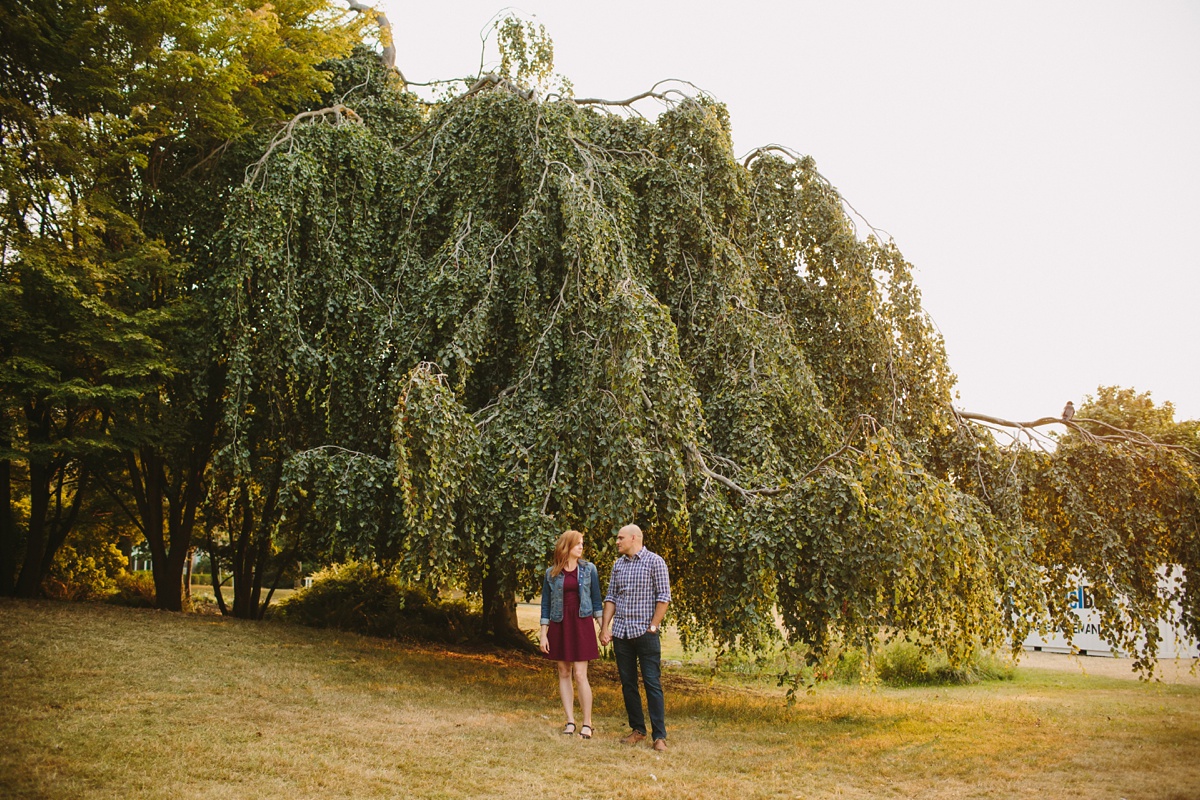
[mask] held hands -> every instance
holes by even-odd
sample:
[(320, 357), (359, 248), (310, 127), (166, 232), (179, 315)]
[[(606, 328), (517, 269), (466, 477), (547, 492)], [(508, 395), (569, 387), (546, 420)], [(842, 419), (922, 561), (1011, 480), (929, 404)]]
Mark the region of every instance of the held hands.
[(606, 646), (610, 644), (613, 638), (610, 630), (603, 627), (599, 635), (599, 642), (602, 646)]

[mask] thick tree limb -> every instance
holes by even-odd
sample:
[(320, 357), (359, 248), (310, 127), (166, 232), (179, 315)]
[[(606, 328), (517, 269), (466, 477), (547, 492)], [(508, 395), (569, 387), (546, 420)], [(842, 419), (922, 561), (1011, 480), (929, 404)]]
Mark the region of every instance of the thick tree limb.
[[(1156, 441), (1142, 432), (1123, 429), (1099, 420), (1076, 417), (1066, 420), (1059, 417), (1043, 417), (1031, 421), (1019, 422), (984, 414), (953, 409), (956, 418), (961, 422), (965, 420), (980, 422), (998, 427), (1018, 430), (1032, 436), (1036, 433), (1036, 429), (1050, 425), (1061, 425), (1076, 433), (1086, 441), (1097, 443), (1105, 442), (1129, 445), (1144, 448), (1185, 452), (1200, 460), (1200, 453), (1182, 445), (1174, 445)], [(1099, 428), (1100, 432), (1088, 428), (1092, 426)]]
[(507, 90), (527, 100), (538, 101), (536, 89), (522, 87), (495, 73), (487, 73), (476, 80), (461, 97), (468, 97), (492, 87)]
[(396, 50), (392, 34), (392, 27), (385, 13), (371, 6), (366, 5), (356, 0), (348, 0), (350, 9), (359, 13), (370, 13), (374, 15), (376, 23), (380, 31), (380, 39), (383, 46), (381, 57), (382, 62), (387, 68), (396, 72), (403, 82), (407, 85), (402, 72), (396, 66)]
[(621, 106), (630, 106), (637, 101), (648, 98), (652, 98), (660, 100), (667, 100), (667, 94), (656, 92), (652, 89), (623, 100), (610, 100), (599, 98), (572, 98), (572, 101), (578, 105), (598, 105)]
[(560, 452), (556, 450), (553, 463), (553, 470), (551, 474), (541, 512), (544, 516), (546, 514), (549, 504), (559, 468), (559, 458)]
[(569, 98), (571, 102), (580, 105), (594, 105), (628, 107), (643, 99), (651, 98), (668, 103), (673, 95), (683, 98), (687, 96), (678, 89), (669, 89), (663, 92), (656, 91), (662, 84), (672, 82), (686, 84), (702, 94), (705, 93), (690, 82), (672, 78), (668, 78), (657, 82), (648, 90), (623, 100), (612, 100), (601, 98)]
[(743, 160), (743, 167), (748, 169), (753, 161), (760, 156), (772, 152), (781, 154), (794, 161), (799, 161), (804, 157), (796, 151), (792, 149), (782, 145), (772, 143), (756, 148), (746, 155)]
[(709, 468), (698, 448), (689, 444), (686, 448), (687, 453), (697, 468), (705, 477), (715, 481), (745, 497), (757, 495), (768, 496), (774, 496), (782, 493), (791, 487), (781, 486), (752, 489), (746, 489), (727, 477), (716, 472)]

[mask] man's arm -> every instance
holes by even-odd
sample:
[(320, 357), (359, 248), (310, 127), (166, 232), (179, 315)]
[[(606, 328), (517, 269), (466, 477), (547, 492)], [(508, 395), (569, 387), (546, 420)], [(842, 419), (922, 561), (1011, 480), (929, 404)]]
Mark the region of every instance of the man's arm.
[(668, 605), (671, 598), (669, 583), (669, 573), (665, 561), (658, 557), (651, 571), (652, 584), (655, 597), (655, 607), (650, 625), (656, 632), (660, 631), (662, 622), (665, 617)]
[(664, 619), (668, 606), (668, 602), (664, 602), (660, 601), (655, 603), (655, 608), (650, 625), (653, 627), (656, 632), (660, 630), (662, 621)]
[(607, 592), (603, 604), (603, 616), (599, 641), (602, 646), (606, 646), (613, 640), (611, 626), (615, 612), (615, 594), (617, 590), (617, 564), (614, 563), (610, 576)]
[(606, 646), (612, 641), (611, 624), (615, 611), (615, 605), (612, 601), (606, 600), (603, 605), (604, 609), (599, 640), (602, 646)]

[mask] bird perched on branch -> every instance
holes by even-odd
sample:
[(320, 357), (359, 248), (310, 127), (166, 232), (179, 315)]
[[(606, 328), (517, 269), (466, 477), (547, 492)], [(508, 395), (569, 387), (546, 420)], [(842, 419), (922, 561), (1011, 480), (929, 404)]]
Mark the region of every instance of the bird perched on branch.
[(1075, 413), (1075, 408), (1072, 401), (1067, 401), (1067, 402), (1062, 412), (1062, 421), (1066, 422), (1072, 419)]

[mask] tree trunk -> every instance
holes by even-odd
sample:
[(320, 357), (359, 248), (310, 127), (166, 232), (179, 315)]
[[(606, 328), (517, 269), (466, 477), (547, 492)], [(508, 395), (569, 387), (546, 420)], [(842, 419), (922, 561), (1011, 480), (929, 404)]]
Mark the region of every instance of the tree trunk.
[[(12, 509), (11, 464), (10, 459), (0, 459), (0, 596), (11, 596), (15, 589), (17, 540), (18, 534)], [(0, 448), (8, 449), (11, 444), (8, 439), (0, 440)]]
[(241, 507), (241, 525), (232, 544), (232, 557), (231, 571), (234, 584), (233, 589), (234, 598), (232, 606), (233, 616), (242, 619), (252, 619), (250, 612), (250, 588), (253, 582), (251, 560), (249, 556), (251, 538), (254, 527), (254, 516), (248, 487), (244, 487), (238, 502)]
[[(127, 467), (144, 535), (152, 555), (152, 568), (156, 591), (156, 607), (164, 610), (181, 611), (185, 594), (183, 574), (185, 563), (190, 564), (192, 531), (201, 494), (202, 469), (189, 469), (186, 475), (178, 473), (174, 485), (168, 484), (164, 456), (149, 447), (140, 449), (139, 454), (127, 453)], [(185, 593), (190, 598), (190, 584)]]
[(261, 536), (257, 542), (253, 581), (250, 596), (249, 607), (252, 613), (252, 619), (258, 620), (262, 618), (262, 611), (260, 604), (262, 588), (270, 558), (271, 544), (271, 537)]
[(282, 479), (282, 460), (278, 460), (270, 476), (266, 494), (256, 517), (248, 490), (243, 492), (241, 531), (234, 545), (234, 616), (243, 619), (260, 619), (259, 605), (265, 573), (269, 565), (273, 542), (273, 531), (278, 521), (278, 500), (280, 484)]
[(230, 614), (224, 599), (220, 578), (220, 562), (216, 544), (212, 535), (211, 524), (206, 532), (207, 545), (210, 561), (210, 577), (215, 599), (222, 617)]
[(265, 613), (278, 586), (284, 571), (283, 564), (287, 563), (291, 560), (283, 557), (278, 560), (279, 565), (267, 594), (259, 609), (258, 616), (260, 620), (265, 617)]
[(56, 505), (53, 522), (46, 526), (46, 543), (43, 555), (41, 570), (43, 576), (49, 573), (57, 552), (65, 542), (78, 517), (86, 491), (86, 485), (89, 477), (88, 470), (80, 468), (70, 507), (64, 520), (62, 504), (62, 492), (65, 479), (65, 469), (59, 472), (55, 500)]
[(48, 406), (35, 402), (29, 402), (25, 408), (31, 456), (29, 461), (30, 505), (29, 521), (27, 529), (25, 556), (15, 587), (15, 596), (31, 598), (40, 596), (43, 576), (42, 566), (46, 547), (46, 525), (49, 506), (50, 482), (53, 470), (45, 461), (38, 460), (32, 454), (36, 445), (49, 445), (51, 423)]
[(29, 465), (30, 485), (30, 514), (27, 532), (25, 556), (19, 576), (16, 583), (15, 595), (19, 597), (32, 598), (40, 596), (43, 577), (42, 565), (46, 547), (46, 520), (49, 503), (49, 470), (45, 464), (31, 461)]
[(191, 588), (193, 573), (193, 568), (195, 548), (191, 546), (187, 552), (184, 569), (183, 591), (185, 600), (190, 604), (192, 596)]
[(154, 576), (156, 591), (156, 607), (160, 609), (179, 612), (183, 610), (183, 589), (182, 585), (184, 560), (187, 552), (176, 548), (171, 548), (166, 554), (163, 569), (159, 569), (157, 560), (154, 564)]
[(155, 604), (160, 610), (182, 611), (182, 555), (173, 548), (168, 549), (164, 508), (165, 475), (163, 471), (161, 458), (151, 448), (142, 448), (138, 454), (127, 453), (127, 466), (135, 499), (142, 522), (142, 530), (152, 557), (152, 571), (155, 588)]
[(518, 626), (514, 582), (501, 557), (498, 544), (489, 548), (488, 562), (482, 583), (483, 624), (485, 632), (490, 633), (494, 641), (498, 644), (537, 653), (538, 648)]

